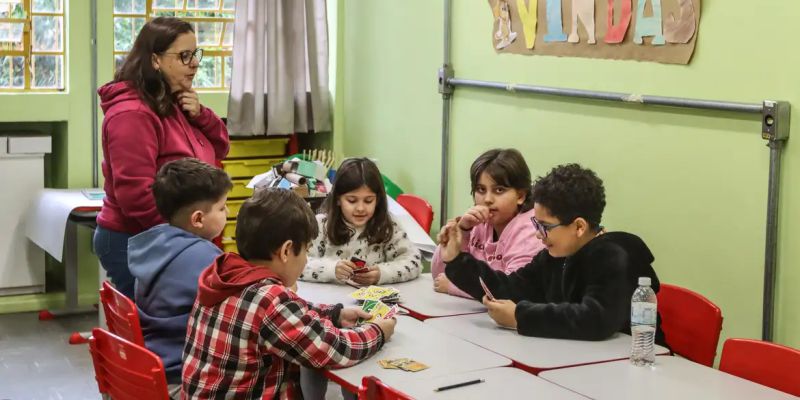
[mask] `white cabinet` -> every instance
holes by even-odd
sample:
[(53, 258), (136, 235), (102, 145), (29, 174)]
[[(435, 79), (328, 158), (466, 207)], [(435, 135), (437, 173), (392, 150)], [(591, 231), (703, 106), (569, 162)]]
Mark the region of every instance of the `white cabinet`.
[(44, 155), (51, 152), (51, 138), (47, 136), (10, 136), (0, 136), (0, 295), (7, 295), (44, 292), (45, 276), (45, 256), (43, 250), (27, 239), (25, 223), (26, 213), (30, 205), (44, 186)]

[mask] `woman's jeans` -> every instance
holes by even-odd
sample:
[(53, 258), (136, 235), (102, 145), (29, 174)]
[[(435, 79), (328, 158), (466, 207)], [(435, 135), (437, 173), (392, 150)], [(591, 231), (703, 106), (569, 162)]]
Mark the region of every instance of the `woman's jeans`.
[(102, 266), (106, 271), (109, 278), (116, 288), (123, 294), (133, 300), (134, 296), (134, 278), (131, 274), (128, 267), (128, 240), (132, 235), (126, 233), (109, 230), (98, 226), (95, 231), (93, 239), (93, 246)]

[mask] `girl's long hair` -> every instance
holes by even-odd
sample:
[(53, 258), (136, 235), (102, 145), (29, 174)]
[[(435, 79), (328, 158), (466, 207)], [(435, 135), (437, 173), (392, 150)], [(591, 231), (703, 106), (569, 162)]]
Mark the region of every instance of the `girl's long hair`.
[(371, 245), (388, 242), (394, 233), (391, 217), (389, 216), (385, 190), (380, 172), (375, 164), (367, 158), (352, 158), (344, 161), (337, 170), (331, 191), (322, 207), (327, 215), (327, 221), (325, 229), (325, 233), (332, 244), (339, 246), (343, 245), (350, 241), (355, 231), (347, 225), (341, 210), (340, 199), (342, 195), (366, 186), (376, 194), (376, 204), (374, 214), (367, 223), (363, 234)]

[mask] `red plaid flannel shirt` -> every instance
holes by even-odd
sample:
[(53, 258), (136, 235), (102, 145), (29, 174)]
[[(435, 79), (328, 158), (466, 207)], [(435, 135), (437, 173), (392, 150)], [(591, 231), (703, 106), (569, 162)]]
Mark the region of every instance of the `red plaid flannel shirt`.
[(314, 306), (276, 282), (266, 279), (245, 288), (238, 296), (232, 296), (212, 307), (204, 307), (196, 301), (189, 320), (186, 345), (184, 349), (183, 382), (182, 399), (297, 399), (302, 398), (299, 386), (299, 365), (314, 368), (340, 368), (354, 365), (376, 353), (383, 344), (383, 334), (377, 325), (367, 324), (351, 329), (338, 329), (328, 317), (335, 306)]

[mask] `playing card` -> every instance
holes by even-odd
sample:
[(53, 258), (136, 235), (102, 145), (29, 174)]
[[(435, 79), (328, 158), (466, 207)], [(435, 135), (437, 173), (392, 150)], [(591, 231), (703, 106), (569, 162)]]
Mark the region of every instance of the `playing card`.
[(398, 367), (402, 369), (404, 369), (403, 370), (412, 372), (416, 372), (429, 368), (428, 366), (422, 363), (415, 361), (411, 361), (403, 364)]
[(366, 261), (356, 257), (351, 257), (350, 261), (354, 263), (357, 267), (352, 271), (357, 274), (367, 272), (369, 271), (369, 269), (366, 265)]
[(381, 367), (385, 369), (399, 369), (399, 368), (391, 364), (391, 361), (393, 360), (386, 359), (382, 359), (384, 360), (379, 360), (378, 362)]
[(486, 285), (481, 277), (479, 277), (479, 282), (488, 299), (493, 301), (496, 299), (495, 298), (490, 291)]

